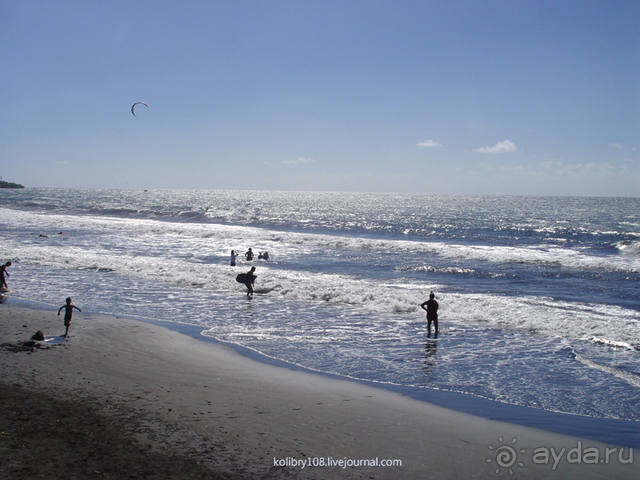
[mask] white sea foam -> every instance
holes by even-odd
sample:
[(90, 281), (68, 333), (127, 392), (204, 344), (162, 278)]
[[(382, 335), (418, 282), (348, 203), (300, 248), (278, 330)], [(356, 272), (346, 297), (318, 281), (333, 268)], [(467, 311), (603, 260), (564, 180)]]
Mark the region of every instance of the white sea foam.
[[(563, 262), (572, 266), (586, 265), (615, 268), (615, 262), (568, 249), (551, 247), (524, 248), (452, 245), (439, 242), (427, 243), (273, 231), (249, 227), (203, 224), (187, 224), (144, 220), (37, 214), (0, 209), (0, 218), (7, 224), (19, 224), (54, 233), (47, 239), (9, 237), (4, 244), (5, 255), (15, 260), (59, 269), (96, 270), (107, 271), (124, 276), (158, 282), (168, 281), (185, 286), (195, 285), (220, 292), (231, 292), (241, 288), (233, 279), (242, 266), (234, 269), (226, 264), (231, 247), (242, 251), (244, 245), (254, 245), (256, 252), (263, 249), (273, 252), (271, 263), (258, 263), (258, 285), (284, 300), (303, 302), (316, 301), (353, 307), (380, 313), (416, 313), (419, 301), (431, 290), (441, 291), (443, 286), (433, 283), (396, 282), (392, 284), (346, 274), (317, 272), (288, 268), (307, 256), (340, 255), (350, 252), (397, 252), (447, 255), (492, 261)], [(616, 306), (558, 301), (541, 297), (464, 293), (440, 293), (443, 317), (495, 327), (533, 331), (557, 337), (590, 340), (595, 337), (640, 346), (640, 312)], [(469, 274), (473, 270), (454, 267), (443, 267), (450, 272)], [(57, 230), (66, 231), (65, 235), (55, 235)]]
[(619, 341), (613, 340), (606, 338), (592, 337), (591, 339), (594, 343), (608, 346), (616, 348), (622, 348), (632, 350), (639, 350), (640, 346), (635, 346), (627, 342), (623, 341)]
[(575, 353), (576, 360), (590, 368), (604, 372), (624, 381), (635, 387), (640, 388), (640, 376), (631, 372), (610, 366), (601, 364), (593, 361), (577, 353)]
[(615, 247), (620, 251), (625, 254), (634, 255), (640, 255), (640, 240), (625, 240), (615, 243)]
[(640, 312), (616, 306), (560, 301), (545, 297), (509, 296), (466, 294), (452, 294), (443, 297), (443, 309), (446, 309), (447, 315), (495, 327), (513, 328), (559, 338), (590, 341), (595, 337), (630, 346), (640, 343)]
[[(259, 228), (209, 224), (190, 224), (116, 218), (55, 215), (42, 215), (5, 209), (0, 209), (0, 217), (9, 224), (15, 223), (50, 232), (65, 229), (98, 231), (107, 238), (129, 242), (135, 238), (140, 245), (154, 246), (160, 251), (163, 242), (168, 242), (169, 252), (175, 255), (185, 251), (194, 256), (200, 255), (205, 252), (216, 255), (227, 255), (231, 248), (239, 249), (246, 245), (253, 245), (255, 250), (269, 250), (282, 259), (292, 256), (317, 255), (329, 249), (351, 252), (386, 253), (398, 253), (417, 258), (433, 256), (459, 261), (479, 261), (483, 262), (546, 265), (588, 270), (640, 272), (640, 258), (634, 255), (600, 256), (587, 253), (581, 250), (548, 245), (535, 245), (526, 247), (496, 246), (398, 240), (383, 240), (359, 237), (276, 231)], [(634, 241), (617, 243), (616, 248), (626, 252), (636, 252), (640, 244)], [(159, 235), (162, 242), (157, 241)]]

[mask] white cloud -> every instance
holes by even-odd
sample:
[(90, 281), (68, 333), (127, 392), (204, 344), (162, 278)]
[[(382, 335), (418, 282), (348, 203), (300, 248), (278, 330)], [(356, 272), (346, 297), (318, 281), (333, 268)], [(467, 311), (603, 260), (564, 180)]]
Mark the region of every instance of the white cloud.
[(433, 148), (442, 147), (442, 145), (436, 141), (432, 139), (428, 139), (430, 140), (423, 141), (416, 144), (418, 147), (423, 148)]
[(485, 146), (476, 148), (475, 151), (481, 153), (497, 153), (512, 152), (517, 150), (517, 145), (509, 140), (498, 141), (494, 146)]
[(285, 165), (300, 165), (314, 163), (316, 161), (308, 157), (299, 156), (301, 157), (298, 157), (294, 160), (283, 160), (281, 163)]
[(609, 143), (608, 146), (613, 149), (618, 149), (618, 150), (622, 149), (622, 145), (619, 143)]

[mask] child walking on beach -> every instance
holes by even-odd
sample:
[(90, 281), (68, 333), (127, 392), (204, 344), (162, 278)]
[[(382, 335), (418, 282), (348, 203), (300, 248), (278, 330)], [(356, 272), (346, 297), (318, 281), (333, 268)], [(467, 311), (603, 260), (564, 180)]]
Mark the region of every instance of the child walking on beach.
[(66, 304), (59, 308), (58, 313), (58, 317), (63, 308), (65, 311), (64, 324), (66, 328), (64, 338), (68, 337), (68, 332), (72, 317), (72, 312), (74, 308), (80, 312), (82, 310), (71, 303), (72, 301), (71, 297), (66, 297)]

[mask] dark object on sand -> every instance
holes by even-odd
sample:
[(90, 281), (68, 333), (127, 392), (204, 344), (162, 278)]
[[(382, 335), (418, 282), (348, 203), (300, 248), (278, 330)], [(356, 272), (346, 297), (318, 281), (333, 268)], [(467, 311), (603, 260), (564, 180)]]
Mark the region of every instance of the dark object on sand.
[(25, 352), (29, 353), (34, 352), (38, 349), (47, 349), (51, 348), (47, 345), (38, 341), (30, 340), (14, 343), (6, 343), (0, 344), (0, 350), (5, 350), (14, 353)]
[(44, 341), (45, 339), (44, 333), (40, 330), (38, 330), (31, 338), (32, 340), (39, 341)]

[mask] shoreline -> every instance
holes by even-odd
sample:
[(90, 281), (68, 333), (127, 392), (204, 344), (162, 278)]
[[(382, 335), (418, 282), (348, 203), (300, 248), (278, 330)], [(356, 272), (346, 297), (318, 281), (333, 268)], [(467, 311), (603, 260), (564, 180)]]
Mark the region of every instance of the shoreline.
[[(89, 314), (75, 314), (68, 342), (32, 352), (12, 352), (5, 346), (26, 340), (39, 328), (47, 335), (62, 333), (61, 320), (52, 311), (20, 307), (8, 302), (0, 306), (0, 340), (4, 383), (17, 384), (33, 391), (82, 403), (90, 396), (105, 416), (117, 416), (129, 410), (141, 424), (130, 436), (154, 449), (160, 445), (169, 452), (185, 455), (216, 472), (224, 472), (238, 478), (484, 478), (499, 469), (497, 451), (515, 445), (525, 453), (517, 464), (518, 478), (600, 478), (604, 475), (620, 478), (635, 478), (640, 451), (473, 416), (403, 396), (385, 389), (261, 363), (241, 355), (229, 347), (201, 341), (169, 329), (131, 319)], [(603, 453), (612, 448), (623, 456), (606, 464), (570, 463), (570, 458), (553, 468), (550, 457), (545, 464), (530, 456), (535, 450), (566, 452), (579, 447)], [(304, 469), (293, 461), (330, 461), (364, 459), (401, 460), (402, 466), (361, 465), (344, 468), (336, 465)], [(623, 463), (630, 456), (633, 463)]]
[[(230, 349), (241, 356), (262, 364), (323, 377), (329, 379), (348, 382), (383, 390), (413, 399), (446, 408), (458, 412), (505, 423), (534, 428), (557, 434), (573, 436), (622, 447), (640, 448), (640, 422), (620, 419), (592, 417), (563, 412), (559, 412), (502, 402), (466, 393), (428, 388), (414, 387), (367, 380), (316, 370), (269, 356), (261, 352), (239, 345), (202, 335), (200, 326), (174, 323), (164, 320), (156, 320), (143, 317), (138, 318), (107, 313), (98, 313), (97, 315), (122, 318), (163, 328), (189, 337), (199, 342)], [(30, 300), (8, 298), (11, 303), (23, 308), (48, 311), (54, 306)]]

